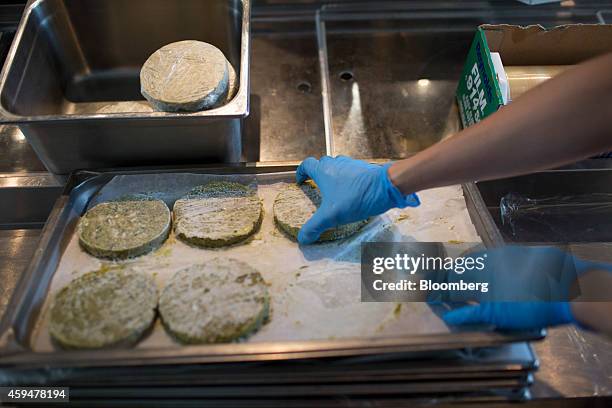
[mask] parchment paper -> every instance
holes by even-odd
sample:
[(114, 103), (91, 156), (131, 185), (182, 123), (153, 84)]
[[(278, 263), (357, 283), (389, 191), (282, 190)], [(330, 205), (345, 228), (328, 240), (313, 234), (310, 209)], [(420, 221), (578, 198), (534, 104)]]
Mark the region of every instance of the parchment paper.
[[(216, 257), (230, 257), (249, 263), (258, 270), (269, 284), (271, 299), (271, 320), (246, 341), (255, 342), (390, 336), (449, 332), (448, 327), (423, 303), (360, 303), (360, 243), (366, 241), (402, 241), (477, 242), (481, 241), (469, 217), (460, 185), (420, 192), (422, 204), (419, 208), (395, 209), (375, 218), (356, 235), (345, 240), (303, 247), (290, 240), (276, 228), (273, 219), (272, 207), (275, 197), (283, 186), (294, 181), (294, 173), (286, 173), (250, 176), (223, 176), (181, 173), (176, 174), (135, 175), (117, 176), (102, 188), (89, 204), (88, 209), (99, 203), (135, 193), (154, 192), (172, 208), (174, 201), (196, 186), (215, 180), (234, 180), (253, 186), (263, 201), (264, 217), (261, 228), (248, 242), (223, 249), (202, 249), (190, 246), (176, 239), (173, 234), (161, 248), (150, 254), (124, 262), (154, 277), (160, 290), (176, 271), (193, 263), (202, 263)], [(68, 243), (52, 281), (42, 312), (31, 340), (34, 351), (49, 351), (54, 349), (48, 332), (49, 305), (55, 293), (75, 278), (111, 262), (100, 260), (86, 253), (80, 247), (73, 229)], [(158, 319), (152, 332), (135, 347), (141, 348), (181, 347), (167, 335)]]

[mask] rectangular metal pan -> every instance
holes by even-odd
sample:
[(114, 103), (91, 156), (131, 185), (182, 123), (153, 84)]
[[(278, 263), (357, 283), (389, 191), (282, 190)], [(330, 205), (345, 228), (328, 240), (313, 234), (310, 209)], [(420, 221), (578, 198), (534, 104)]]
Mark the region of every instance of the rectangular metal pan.
[[(18, 125), (30, 144), (49, 171), (58, 174), (67, 174), (77, 169), (106, 168), (120, 166), (143, 166), (153, 163), (183, 164), (237, 162), (241, 160), (241, 140), (243, 121), (249, 110), (250, 0), (244, 0), (133, 0), (128, 2), (120, 0), (30, 0), (26, 7), (0, 77), (0, 122)], [(218, 108), (194, 113), (97, 113), (98, 109), (108, 103), (141, 100), (139, 74), (141, 66), (152, 53), (166, 44), (186, 39), (205, 41), (217, 46), (226, 56), (237, 72), (239, 85), (238, 92), (230, 102)]]
[[(34, 352), (30, 345), (30, 336), (39, 315), (61, 256), (63, 247), (69, 239), (78, 219), (82, 214), (93, 195), (116, 175), (184, 172), (212, 174), (233, 173), (258, 173), (261, 169), (235, 167), (218, 170), (210, 169), (173, 169), (149, 171), (130, 171), (80, 174), (72, 179), (77, 180), (86, 179), (79, 184), (70, 182), (67, 190), (58, 200), (42, 233), (39, 247), (17, 287), (8, 310), (0, 327), (0, 365), (27, 367), (44, 366), (122, 366), (281, 360), (397, 353), (413, 353), (497, 346), (508, 343), (540, 339), (545, 335), (543, 331), (506, 333), (490, 331), (464, 331), (447, 333), (383, 338), (321, 340), (309, 341), (253, 342), (180, 347), (168, 349), (122, 349), (87, 351)], [(259, 175), (260, 179), (278, 177), (271, 173)]]
[[(481, 234), (485, 243), (492, 247), (510, 243), (525, 245), (547, 245), (570, 244), (572, 251), (588, 259), (605, 262), (610, 260), (608, 247), (612, 237), (604, 225), (608, 219), (605, 215), (610, 213), (604, 194), (612, 191), (609, 186), (612, 179), (612, 172), (609, 159), (591, 159), (558, 169), (542, 171), (523, 176), (465, 184), (463, 188), (468, 210), (472, 220)], [(547, 199), (548, 210), (553, 209), (553, 216), (543, 210), (537, 222), (525, 222), (515, 232), (508, 224), (504, 225), (500, 208), (501, 199), (511, 193), (530, 199)], [(592, 197), (596, 200), (602, 199), (597, 207), (591, 206), (590, 212), (583, 208), (577, 211), (570, 206), (564, 205), (565, 199), (572, 197)], [(602, 220), (599, 226), (596, 215)], [(564, 223), (564, 217), (570, 220)]]

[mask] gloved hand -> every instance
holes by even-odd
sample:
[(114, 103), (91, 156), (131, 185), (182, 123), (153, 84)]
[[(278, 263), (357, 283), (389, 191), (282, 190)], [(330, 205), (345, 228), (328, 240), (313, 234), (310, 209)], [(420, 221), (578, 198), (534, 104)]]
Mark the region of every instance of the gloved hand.
[(324, 231), (333, 227), (365, 219), (369, 217), (381, 214), (394, 207), (404, 208), (408, 206), (417, 207), (420, 203), (416, 194), (404, 195), (391, 183), (386, 170), (391, 164), (380, 166), (342, 156), (334, 158), (325, 155), (320, 160), (310, 157), (301, 163), (296, 172), (296, 181), (300, 184), (309, 178), (317, 184), (322, 194), (322, 202), (320, 207), (307, 223), (302, 227), (298, 235), (298, 241), (302, 244), (309, 244), (315, 242)]
[[(469, 281), (490, 281), (491, 291), (481, 295), (480, 304), (458, 308), (444, 314), (443, 319), (449, 325), (475, 324), (491, 324), (500, 329), (536, 329), (568, 323), (578, 324), (571, 313), (570, 304), (567, 300), (570, 296), (570, 286), (582, 275), (593, 270), (612, 270), (611, 265), (584, 260), (553, 247), (530, 247), (508, 246), (475, 254), (477, 256), (487, 252), (487, 269), (470, 277), (468, 272), (458, 276), (451, 274), (454, 278)], [(462, 300), (458, 295), (452, 300)], [(539, 298), (541, 301), (531, 301)]]
[(523, 330), (536, 329), (570, 323), (576, 323), (572, 314), (569, 302), (493, 302), (459, 308), (443, 315), (444, 321), (450, 325), (477, 324), (490, 324), (499, 329), (516, 330)]
[(486, 291), (474, 291), (451, 290), (430, 293), (430, 299), (451, 302), (477, 301), (481, 303), (494, 302), (558, 302), (567, 301), (580, 294), (573, 290), (580, 273), (584, 272), (591, 263), (581, 262), (569, 252), (550, 246), (523, 246), (509, 245), (501, 247), (470, 253), (466, 257), (482, 260), (482, 267), (470, 270), (462, 269), (455, 270), (451, 269), (438, 274), (436, 278), (450, 284), (456, 284), (460, 282), (476, 284), (483, 282), (488, 284)]

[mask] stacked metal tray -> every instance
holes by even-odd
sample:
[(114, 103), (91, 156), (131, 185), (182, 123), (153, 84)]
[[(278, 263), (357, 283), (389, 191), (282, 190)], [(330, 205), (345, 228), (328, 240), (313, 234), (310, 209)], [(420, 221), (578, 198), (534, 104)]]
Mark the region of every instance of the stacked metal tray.
[(179, 394), (184, 398), (198, 399), (205, 405), (218, 406), (232, 398), (255, 398), (266, 401), (266, 406), (292, 406), (305, 399), (320, 398), (342, 395), (346, 399), (363, 400), (374, 395), (378, 397), (389, 398), (393, 395), (413, 400), (425, 399), (434, 397), (438, 400), (469, 401), (521, 400), (529, 397), (528, 387), (532, 381), (532, 371), (537, 368), (538, 362), (527, 343), (515, 343), (493, 349), (448, 351), (433, 355), (426, 353), (410, 353), (401, 355), (315, 359), (274, 362), (224, 363), (198, 365), (192, 364), (142, 367), (63, 369), (52, 368), (3, 370), (6, 378), (10, 375), (14, 382), (24, 382), (71, 387), (71, 400), (84, 401), (129, 395), (142, 395), (144, 389), (148, 398), (169, 399)]

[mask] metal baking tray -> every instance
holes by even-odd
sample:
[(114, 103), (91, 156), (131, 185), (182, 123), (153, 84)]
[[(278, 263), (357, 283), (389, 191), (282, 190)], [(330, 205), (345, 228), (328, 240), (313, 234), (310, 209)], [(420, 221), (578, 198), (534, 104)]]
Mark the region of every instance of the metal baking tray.
[[(608, 262), (610, 258), (608, 249), (612, 236), (604, 226), (609, 218), (600, 214), (604, 213), (609, 214), (605, 199), (601, 199), (594, 215), (582, 208), (579, 211), (563, 202), (569, 197), (592, 197), (599, 201), (598, 194), (612, 192), (609, 186), (612, 179), (612, 172), (609, 159), (590, 159), (561, 168), (542, 171), (515, 177), (465, 184), (463, 188), (468, 210), (473, 221), (486, 244), (490, 246), (498, 246), (510, 243), (525, 245), (569, 245), (574, 253), (595, 261)], [(530, 199), (548, 199), (547, 209), (555, 209), (553, 215), (543, 212), (537, 222), (525, 222), (515, 231), (503, 222), (500, 207), (500, 200), (511, 192)], [(564, 217), (570, 221), (564, 223)]]
[[(239, 162), (241, 158), (241, 140), (243, 121), (249, 109), (250, 0), (187, 0), (177, 1), (155, 0), (30, 0), (26, 7), (0, 77), (0, 122), (18, 125), (30, 144), (49, 171), (58, 174), (67, 174), (74, 170), (126, 166), (145, 166), (151, 164), (183, 164)], [(140, 93), (139, 70), (149, 55), (166, 44), (185, 39), (206, 41), (220, 48), (235, 68), (239, 77), (239, 89), (232, 101), (216, 109), (192, 113), (170, 113), (166, 112), (99, 114), (96, 110), (110, 102), (145, 100)]]
[(71, 179), (65, 192), (58, 200), (41, 235), (40, 243), (29, 266), (24, 273), (15, 291), (8, 310), (0, 324), (0, 365), (27, 367), (44, 366), (119, 366), (209, 363), (282, 360), (396, 353), (412, 353), (490, 347), (515, 342), (542, 339), (545, 331), (513, 332), (500, 332), (479, 330), (397, 337), (363, 338), (305, 341), (251, 342), (152, 349), (148, 348), (116, 349), (89, 351), (71, 351), (35, 352), (31, 345), (31, 336), (64, 248), (71, 236), (77, 221), (96, 192), (117, 175), (173, 173), (230, 174), (244, 174), (265, 173), (259, 175), (260, 180), (276, 176), (270, 170), (244, 167), (231, 167), (222, 169), (167, 169), (123, 171), (102, 173), (88, 172), (77, 173)]

